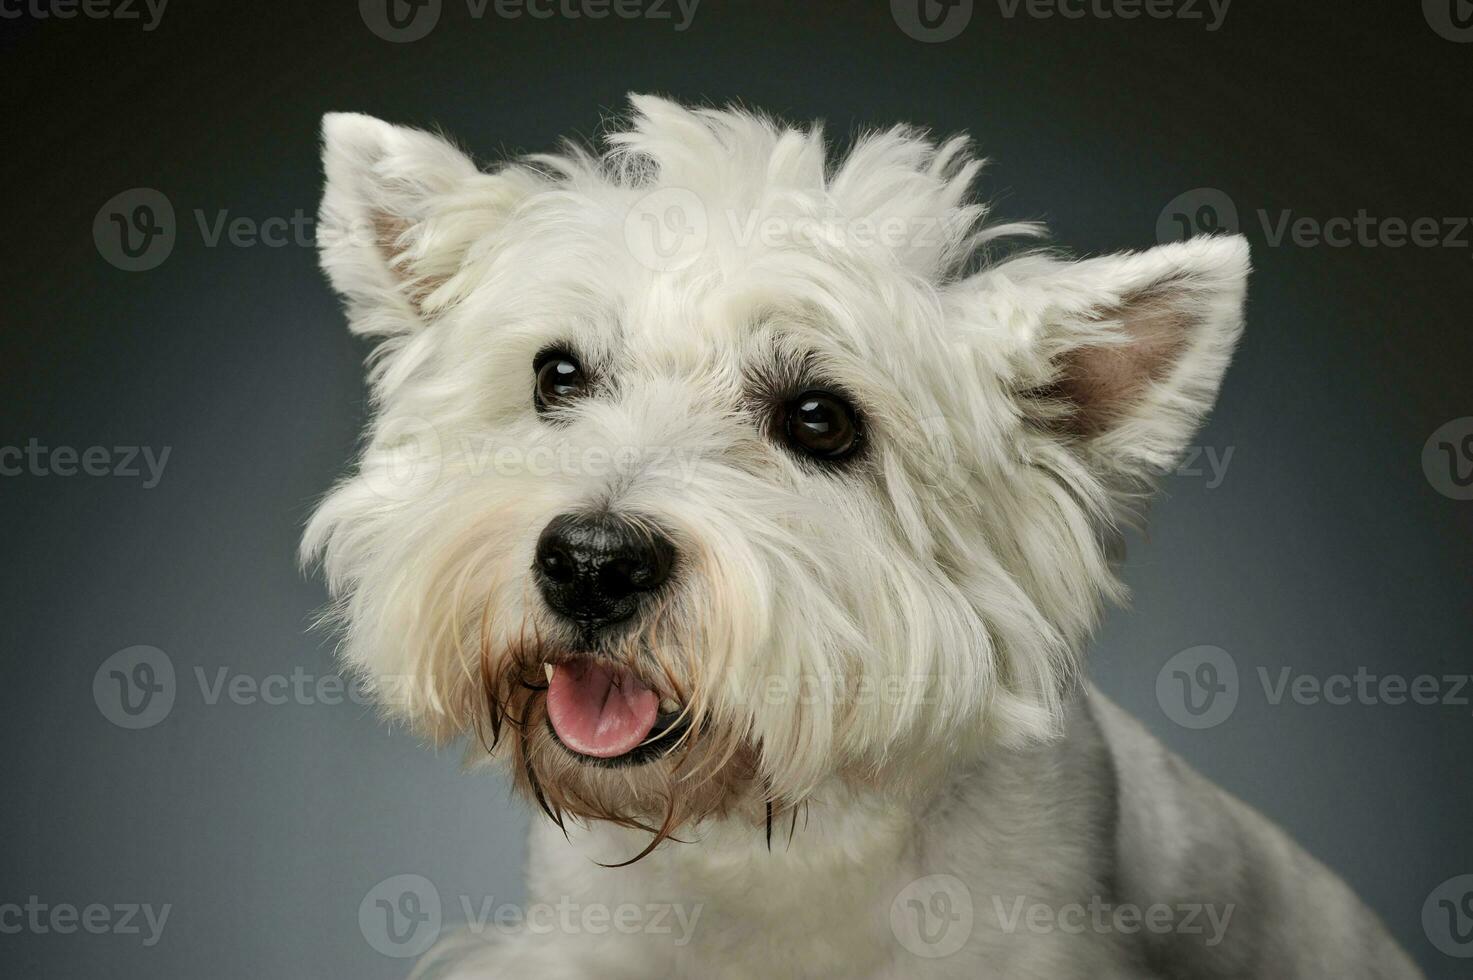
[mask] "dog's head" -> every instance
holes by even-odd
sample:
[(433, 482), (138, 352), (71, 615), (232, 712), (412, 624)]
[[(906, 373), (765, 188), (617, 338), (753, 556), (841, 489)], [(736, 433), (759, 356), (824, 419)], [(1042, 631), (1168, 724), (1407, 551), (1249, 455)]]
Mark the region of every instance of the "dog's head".
[(831, 165), (820, 132), (783, 127), (743, 111), (692, 111), (656, 98), (635, 98), (632, 123), (600, 153), (575, 148), (482, 171), (444, 139), (358, 115), (331, 115), (324, 122), (326, 189), (319, 228), (324, 268), (347, 301), (354, 331), (380, 339), (371, 359), (373, 414), (357, 469), (322, 502), (305, 535), (304, 555), (322, 558), (345, 632), (344, 651), (393, 711), (440, 738), (473, 731), (510, 760), (517, 780), (550, 812), (666, 830), (703, 817), (794, 805), (828, 780), (900, 787), (996, 740), (1017, 743), (1055, 733), (1101, 600), (1119, 591), (1108, 561), (1114, 531), (1154, 474), (1169, 466), (1209, 406), (1239, 332), (1248, 256), (1241, 238), (1209, 238), (1073, 263), (1038, 252), (988, 262), (987, 243), (1023, 227), (987, 229), (968, 191), (979, 166), (960, 139), (938, 144), (907, 128), (871, 134)]

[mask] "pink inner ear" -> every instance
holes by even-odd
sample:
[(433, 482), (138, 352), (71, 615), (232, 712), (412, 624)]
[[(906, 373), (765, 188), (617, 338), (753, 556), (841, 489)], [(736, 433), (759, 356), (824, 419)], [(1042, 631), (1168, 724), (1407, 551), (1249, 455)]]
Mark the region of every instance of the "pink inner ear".
[(411, 227), (411, 223), (403, 218), (379, 211), (375, 211), (372, 216), (376, 247), (386, 263), (393, 269), (397, 269), (396, 261), (402, 250), (398, 240)]
[(444, 277), (414, 277), (400, 258), (404, 251), (400, 239), (413, 225), (407, 219), (376, 210), (372, 216), (374, 243), (391, 275), (402, 284), (406, 296), (415, 309), (421, 311), (424, 299), (444, 282)]
[(1189, 316), (1168, 303), (1155, 288), (1126, 301), (1119, 307), (1100, 312), (1099, 319), (1120, 322), (1128, 341), (1120, 344), (1076, 347), (1060, 357), (1060, 374), (1052, 387), (1074, 408), (1064, 422), (1065, 427), (1081, 435), (1095, 435), (1126, 415), (1151, 384), (1165, 378), (1182, 354), (1186, 345)]

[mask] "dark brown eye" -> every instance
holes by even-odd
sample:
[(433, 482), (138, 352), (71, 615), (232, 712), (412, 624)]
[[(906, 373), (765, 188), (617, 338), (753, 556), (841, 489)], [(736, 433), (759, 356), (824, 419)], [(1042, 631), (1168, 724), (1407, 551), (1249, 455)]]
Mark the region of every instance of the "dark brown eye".
[(560, 407), (585, 393), (588, 387), (588, 380), (581, 366), (573, 356), (565, 351), (551, 351), (538, 356), (534, 363), (535, 376), (534, 403), (538, 412), (545, 412)]
[(858, 447), (859, 429), (855, 409), (840, 396), (825, 391), (807, 391), (788, 403), (785, 408), (785, 436), (790, 445), (799, 451), (819, 459), (834, 461), (847, 457)]

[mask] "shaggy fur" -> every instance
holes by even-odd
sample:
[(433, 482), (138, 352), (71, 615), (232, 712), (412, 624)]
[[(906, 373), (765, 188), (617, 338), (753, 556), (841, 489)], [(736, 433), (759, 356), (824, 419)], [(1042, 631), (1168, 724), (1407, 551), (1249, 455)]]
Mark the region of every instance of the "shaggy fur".
[[(634, 97), (632, 119), (599, 152), (574, 146), (483, 171), (439, 136), (342, 113), (324, 119), (326, 187), (320, 222), (323, 267), (347, 303), (352, 330), (378, 339), (371, 363), (373, 414), (357, 469), (327, 496), (307, 527), (302, 554), (325, 568), (348, 664), (368, 676), (389, 712), (439, 740), (470, 733), (549, 816), (533, 833), (530, 899), (681, 904), (703, 911), (688, 944), (645, 932), (471, 937), (432, 956), (426, 973), (453, 977), (1410, 977), (1415, 970), (1345, 886), (1247, 808), (1199, 779), (1080, 681), (1082, 651), (1104, 601), (1122, 598), (1110, 556), (1155, 473), (1167, 470), (1210, 406), (1240, 331), (1249, 255), (1241, 237), (1208, 238), (1076, 262), (1037, 250), (994, 261), (989, 246), (1029, 226), (988, 227), (970, 189), (981, 166), (961, 138), (938, 143), (905, 126), (864, 136), (835, 163), (818, 129), (791, 128), (746, 111), (691, 110), (658, 98)], [(604, 508), (664, 529), (681, 554), (670, 586), (632, 628), (601, 651), (678, 704), (686, 730), (667, 755), (641, 766), (603, 768), (565, 751), (545, 726), (545, 667), (588, 652), (540, 600), (529, 571), (538, 533), (560, 513)], [(1120, 930), (1041, 931), (1005, 921), (1013, 903), (1205, 903), (1234, 909), (1221, 942)], [(796, 455), (773, 434), (775, 405), (811, 386), (846, 393), (862, 416), (864, 446), (834, 467)], [(916, 951), (893, 926), (910, 881), (939, 873), (957, 878), (974, 912), (965, 944), (943, 957)], [(595, 391), (549, 418), (532, 410), (533, 357), (555, 344), (577, 351)], [(677, 263), (653, 262), (637, 244), (649, 218), (655, 231), (698, 235), (697, 247)]]

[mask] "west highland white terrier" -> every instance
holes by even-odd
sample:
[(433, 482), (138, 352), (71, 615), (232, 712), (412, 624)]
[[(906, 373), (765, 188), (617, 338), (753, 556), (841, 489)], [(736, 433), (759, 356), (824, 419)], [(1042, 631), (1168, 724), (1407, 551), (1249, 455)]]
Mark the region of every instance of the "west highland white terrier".
[(818, 128), (794, 128), (745, 110), (693, 109), (642, 95), (600, 150), (573, 145), (484, 170), (444, 138), (356, 114), (325, 117), (321, 260), (358, 334), (371, 337), (372, 414), (356, 469), (322, 501), (305, 533), (303, 556), (324, 566), (348, 664), (368, 678), (388, 711), (438, 741), (469, 734), (473, 755), (499, 761), (544, 814), (531, 833), (528, 902), (580, 911), (542, 928), (485, 929), (442, 944), (420, 967), (424, 976), (536, 978), (1382, 978), (1420, 975), (1371, 912), (1340, 881), (1256, 812), (1200, 777), (1082, 680), (1082, 651), (1105, 602), (1123, 596), (1112, 566), (1120, 534), (1208, 411), (1241, 330), (1249, 256), (1242, 237), (1209, 237), (1075, 262), (1038, 249), (993, 253), (1026, 226), (989, 227), (971, 188), (981, 166), (961, 137), (938, 142), (907, 126), (869, 134), (834, 161)]

